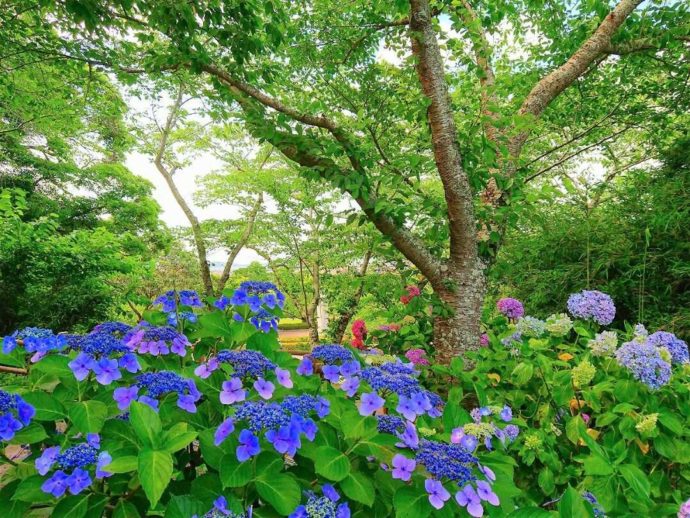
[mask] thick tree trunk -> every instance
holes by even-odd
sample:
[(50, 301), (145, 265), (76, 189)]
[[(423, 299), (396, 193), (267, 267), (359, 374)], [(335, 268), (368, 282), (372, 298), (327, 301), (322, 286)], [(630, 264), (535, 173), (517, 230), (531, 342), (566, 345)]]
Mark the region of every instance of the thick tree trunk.
[(452, 277), (457, 289), (452, 291), (442, 285), (434, 287), (436, 293), (453, 313), (447, 317), (437, 317), (434, 322), (433, 329), (433, 343), (438, 363), (446, 365), (460, 352), (464, 353), (468, 351), (476, 350), (479, 346), (481, 313), (486, 287), (485, 277), (483, 269), (480, 265), (476, 265), (459, 269)]

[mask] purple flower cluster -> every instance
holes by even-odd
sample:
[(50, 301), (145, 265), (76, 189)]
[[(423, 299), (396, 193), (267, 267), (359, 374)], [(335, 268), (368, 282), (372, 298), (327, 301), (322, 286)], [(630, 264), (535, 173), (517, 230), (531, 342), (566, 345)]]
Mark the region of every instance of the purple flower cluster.
[(121, 387), (114, 390), (113, 398), (117, 403), (120, 410), (127, 410), (133, 401), (138, 401), (149, 406), (157, 411), (160, 398), (170, 393), (177, 393), (177, 407), (194, 414), (197, 410), (196, 403), (202, 395), (198, 390), (193, 380), (182, 377), (176, 373), (169, 371), (162, 371), (155, 373), (145, 373), (138, 376), (136, 384), (129, 387)]
[(648, 336), (647, 341), (648, 343), (657, 347), (663, 347), (667, 349), (671, 355), (672, 363), (679, 364), (687, 363), (690, 361), (690, 357), (687, 343), (677, 337), (673, 333), (662, 331), (658, 331)]
[(519, 318), (524, 315), (524, 308), (522, 304), (519, 300), (512, 298), (507, 297), (500, 299), (497, 303), (497, 308), (499, 312), (508, 318), (514, 320)]
[(470, 414), (474, 422), (452, 430), (451, 437), (451, 442), (459, 445), (469, 452), (475, 452), (481, 440), (488, 450), (493, 450), (492, 438), (497, 438), (504, 446), (506, 441), (511, 442), (515, 440), (519, 433), (519, 428), (513, 424), (509, 424), (501, 429), (494, 421), (484, 422), (484, 417), (488, 418), (498, 416), (502, 422), (509, 423), (513, 418), (512, 410), (509, 406), (500, 407), (487, 406), (473, 409)]
[(135, 373), (141, 370), (137, 356), (112, 333), (104, 332), (94, 332), (82, 337), (74, 344), (73, 348), (79, 351), (78, 355), (68, 364), (78, 382), (88, 378), (89, 373), (93, 372), (98, 383), (107, 385), (122, 377), (120, 367), (131, 373)]
[(306, 504), (299, 505), (287, 518), (350, 518), (351, 514), (348, 503), (344, 502), (339, 504), (340, 496), (334, 488), (329, 484), (322, 485), (322, 492), (324, 496), (319, 496), (311, 491), (306, 491), (305, 494), (307, 500)]
[(32, 327), (27, 327), (3, 338), (2, 348), (3, 354), (10, 354), (21, 343), (27, 353), (34, 353), (30, 361), (34, 363), (43, 358), (48, 352), (55, 351), (61, 351), (68, 346), (68, 341), (66, 335), (55, 335), (51, 330)]
[[(268, 332), (272, 329), (277, 329), (278, 318), (270, 310), (277, 308), (283, 308), (285, 300), (284, 294), (272, 283), (261, 281), (245, 281), (238, 287), (230, 298), (224, 295), (214, 302), (214, 306), (223, 311), (229, 306), (233, 306), (237, 310), (242, 311), (243, 315), (236, 311), (233, 314), (233, 319), (240, 322), (247, 320), (257, 329), (263, 332)], [(246, 308), (252, 313), (247, 315)]]
[(90, 333), (106, 333), (111, 334), (118, 338), (122, 338), (128, 331), (132, 329), (132, 326), (122, 322), (115, 321), (105, 322), (95, 326)]
[(123, 337), (122, 341), (131, 351), (135, 351), (141, 354), (149, 354), (153, 356), (166, 355), (172, 353), (176, 354), (182, 357), (186, 356), (187, 347), (191, 345), (186, 336), (177, 332), (174, 328), (168, 326), (156, 327), (144, 322), (132, 329)]
[(220, 445), (235, 429), (236, 423), (244, 423), (247, 427), (239, 433), (239, 445), (236, 451), (237, 459), (242, 462), (260, 453), (259, 434), (264, 432), (265, 439), (269, 441), (277, 452), (294, 456), (301, 445), (301, 437), (305, 436), (309, 441), (313, 441), (318, 430), (315, 422), (311, 417), (314, 413), (320, 418), (326, 417), (330, 410), (328, 400), (307, 395), (287, 398), (282, 403), (269, 403), (262, 401), (247, 401), (236, 406), (234, 415), (225, 419), (217, 429), (215, 435), (215, 444)]
[(607, 325), (611, 323), (615, 317), (616, 309), (612, 298), (608, 295), (602, 292), (594, 290), (584, 290), (579, 293), (571, 294), (567, 302), (568, 310), (573, 317), (583, 319), (591, 319), (601, 325)]
[(36, 459), (35, 466), (40, 475), (46, 475), (56, 465), (58, 469), (41, 485), (42, 491), (50, 494), (57, 498), (62, 496), (68, 491), (75, 496), (92, 484), (91, 472), (93, 468), (96, 479), (106, 478), (113, 474), (102, 469), (112, 462), (112, 458), (108, 452), (104, 451), (99, 453), (100, 445), (100, 437), (96, 434), (88, 434), (86, 443), (81, 443), (63, 450), (58, 446), (50, 447), (44, 450), (41, 456)]
[(34, 407), (23, 400), (19, 395), (6, 392), (0, 389), (0, 440), (9, 441), (13, 439), (17, 431), (29, 425), (35, 413)]
[(405, 427), (405, 421), (401, 417), (393, 415), (386, 414), (377, 416), (377, 429), (379, 433), (384, 433), (392, 435), (396, 435), (402, 432)]
[(203, 379), (207, 378), (224, 363), (232, 366), (234, 376), (238, 378), (245, 378), (250, 377), (256, 379), (265, 377), (268, 372), (275, 371), (276, 365), (267, 358), (260, 352), (252, 350), (221, 350), (213, 357), (195, 369), (195, 374)]
[(432, 417), (439, 417), (442, 413), (443, 401), (438, 395), (423, 388), (417, 378), (418, 372), (411, 366), (398, 362), (389, 362), (376, 367), (368, 367), (362, 370), (361, 377), (376, 392), (372, 394), (364, 394), (360, 403), (360, 414), (369, 415), (383, 406), (385, 400), (380, 396), (390, 392), (398, 395), (398, 405), (396, 409), (405, 419), (413, 421), (419, 416), (426, 414)]
[(154, 301), (153, 305), (162, 305), (163, 312), (169, 313), (173, 313), (177, 311), (178, 301), (180, 305), (191, 307), (203, 307), (203, 303), (200, 298), (198, 293), (193, 290), (182, 290), (178, 292), (174, 290), (170, 290), (158, 297)]
[(671, 375), (671, 365), (663, 360), (657, 347), (648, 342), (641, 343), (635, 341), (631, 341), (623, 344), (615, 353), (618, 363), (629, 371), (635, 379), (645, 384), (652, 390), (656, 390), (669, 382)]
[(595, 495), (588, 491), (586, 491), (581, 494), (583, 499), (591, 504), (595, 518), (605, 518), (606, 515), (603, 509), (599, 503)]
[(350, 350), (340, 345), (334, 344), (328, 344), (324, 345), (315, 346), (310, 354), (311, 358), (319, 360), (328, 365), (335, 365), (354, 360), (354, 355)]

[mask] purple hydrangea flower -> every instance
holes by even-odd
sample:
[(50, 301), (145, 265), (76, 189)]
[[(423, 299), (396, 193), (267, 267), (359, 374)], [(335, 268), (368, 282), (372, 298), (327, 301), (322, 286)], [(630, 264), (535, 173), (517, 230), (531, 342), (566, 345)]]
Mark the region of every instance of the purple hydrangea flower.
[(663, 360), (657, 347), (647, 342), (643, 343), (633, 341), (623, 344), (616, 352), (616, 357), (619, 364), (627, 369), (633, 376), (636, 379), (647, 385), (652, 390), (656, 390), (668, 383), (671, 377), (671, 365)]
[(219, 446), (235, 429), (233, 417), (230, 417), (225, 419), (217, 429), (214, 435), (214, 442), (215, 446)]
[(461, 507), (465, 507), (470, 515), (476, 518), (482, 517), (484, 513), (480, 497), (471, 485), (468, 484), (460, 491), (455, 495), (456, 501)]
[(524, 308), (521, 302), (516, 299), (507, 297), (500, 299), (497, 303), (497, 308), (499, 312), (510, 319), (514, 320), (519, 318), (524, 315)]
[(340, 367), (336, 365), (325, 365), (322, 369), (323, 377), (327, 380), (333, 383), (339, 382), (340, 378)]
[(657, 347), (663, 347), (667, 349), (671, 355), (672, 363), (677, 364), (681, 364), (690, 362), (690, 356), (687, 343), (677, 337), (673, 333), (662, 331), (658, 331), (648, 336), (647, 341), (648, 343)]
[(278, 383), (282, 386), (288, 388), (293, 388), (294, 385), (289, 370), (280, 368), (281, 367), (276, 367), (275, 372), (277, 379)]
[(416, 467), (416, 463), (414, 459), (409, 459), (403, 455), (397, 453), (392, 460), (392, 467), (393, 465), (392, 476), (395, 479), (399, 479), (403, 481), (409, 481)]
[(250, 431), (245, 429), (240, 432), (239, 439), (239, 445), (236, 450), (236, 455), (239, 462), (243, 462), (254, 456), (258, 455), (260, 451), (259, 439)]
[(429, 501), (434, 508), (440, 509), (444, 506), (446, 501), (450, 499), (450, 493), (448, 492), (440, 481), (432, 479), (427, 479), (425, 482), (425, 488), (429, 496)]
[(139, 389), (136, 385), (129, 387), (122, 387), (116, 388), (113, 394), (113, 398), (117, 403), (119, 410), (126, 410), (131, 405), (132, 401), (137, 400)]
[(348, 378), (342, 383), (340, 388), (347, 393), (348, 397), (353, 397), (357, 392), (359, 388), (360, 384), (360, 380), (357, 376)]
[(309, 357), (304, 357), (301, 361), (296, 370), (297, 374), (303, 376), (308, 376), (313, 374), (313, 363)]
[(223, 382), (222, 386), (222, 390), (220, 393), (220, 402), (227, 405), (243, 401), (246, 399), (246, 392), (243, 388), (242, 381), (238, 378), (232, 378), (228, 381)]
[(254, 387), (262, 398), (267, 400), (272, 398), (275, 387), (275, 385), (269, 381), (264, 380), (263, 378), (260, 378), (254, 383)]
[(602, 292), (594, 290), (584, 290), (579, 293), (571, 294), (567, 303), (568, 310), (573, 317), (583, 319), (591, 319), (601, 325), (608, 325), (613, 321), (616, 311), (614, 303), (610, 296)]
[(365, 416), (371, 415), (378, 410), (382, 408), (386, 400), (382, 398), (376, 393), (366, 393), (362, 395), (361, 400), (359, 406), (359, 411), (360, 415)]

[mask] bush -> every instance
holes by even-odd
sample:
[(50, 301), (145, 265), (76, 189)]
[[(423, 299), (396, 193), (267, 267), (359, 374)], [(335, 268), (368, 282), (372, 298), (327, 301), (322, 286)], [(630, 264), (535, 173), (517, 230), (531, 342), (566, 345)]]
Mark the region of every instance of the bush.
[(21, 456), (0, 461), (7, 465), (0, 494), (0, 507), (14, 517), (41, 512), (57, 517), (113, 516), (117, 518), (150, 515), (189, 518), (193, 516), (271, 516), (452, 516), (470, 511), (506, 514), (515, 509), (518, 492), (512, 482), (513, 460), (504, 452), (518, 432), (500, 406), (486, 408), (477, 422), (459, 404), (461, 391), (453, 389), (447, 403), (421, 385), (417, 370), (399, 361), (380, 362), (374, 355), (335, 345), (318, 346), (301, 362), (278, 350), (276, 327), (284, 299), (271, 283), (250, 282), (214, 301), (202, 301), (194, 291), (168, 292), (154, 301), (161, 310), (146, 312), (144, 321), (134, 327), (113, 321), (101, 324), (86, 335), (56, 335), (48, 330), (29, 328), (4, 338), (2, 362), (28, 368), (27, 384), (20, 396), (0, 391), (0, 436), (6, 444), (27, 445)]

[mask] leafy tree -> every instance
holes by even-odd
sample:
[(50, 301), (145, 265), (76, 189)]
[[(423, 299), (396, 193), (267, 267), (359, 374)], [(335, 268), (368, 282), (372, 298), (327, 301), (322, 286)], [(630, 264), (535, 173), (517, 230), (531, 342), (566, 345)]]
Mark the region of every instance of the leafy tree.
[[(74, 31), (59, 52), (123, 73), (170, 73), (183, 68), (206, 76), (214, 85), (217, 116), (240, 116), (255, 137), (269, 141), (312, 178), (322, 178), (349, 195), (373, 224), (422, 273), (451, 311), (435, 323), (436, 354), (446, 363), (459, 352), (478, 347), (486, 269), (523, 202), (521, 187), (526, 178), (549, 171), (539, 161), (567, 150), (565, 160), (588, 148), (600, 147), (622, 133), (608, 122), (620, 123), (619, 112), (609, 115), (608, 99), (616, 97), (624, 113), (637, 117), (626, 131), (651, 121), (660, 129), (669, 115), (687, 104), (686, 90), (678, 89), (678, 70), (687, 71), (688, 8), (684, 3), (642, 5), (642, 0), (620, 0), (613, 6), (603, 3), (532, 3), (428, 2), (315, 1), (303, 3), (243, 2), (230, 9), (217, 0), (164, 6), (149, 0), (95, 6), (92, 2), (49, 3), (22, 16), (43, 19), (48, 9), (60, 20), (63, 32)], [(399, 54), (400, 63), (391, 65), (373, 58), (382, 49)], [(429, 195), (421, 186), (431, 178), (439, 187)], [(573, 95), (579, 95), (580, 110), (573, 110)], [(445, 62), (458, 63), (451, 71)]]
[(687, 310), (690, 254), (687, 220), (690, 216), (690, 207), (687, 194), (690, 188), (690, 142), (687, 136), (682, 136), (664, 152), (662, 167), (633, 170), (609, 182), (592, 184), (584, 178), (564, 181), (562, 189), (554, 191), (550, 197), (534, 202), (519, 228), (509, 233), (494, 272), (496, 289), (506, 289), (525, 300), (529, 308), (542, 313), (552, 312), (564, 305), (568, 295), (585, 287), (602, 290), (612, 295), (617, 302), (619, 320), (631, 322), (648, 321), (655, 327), (662, 327), (687, 336), (690, 331), (690, 315)]

